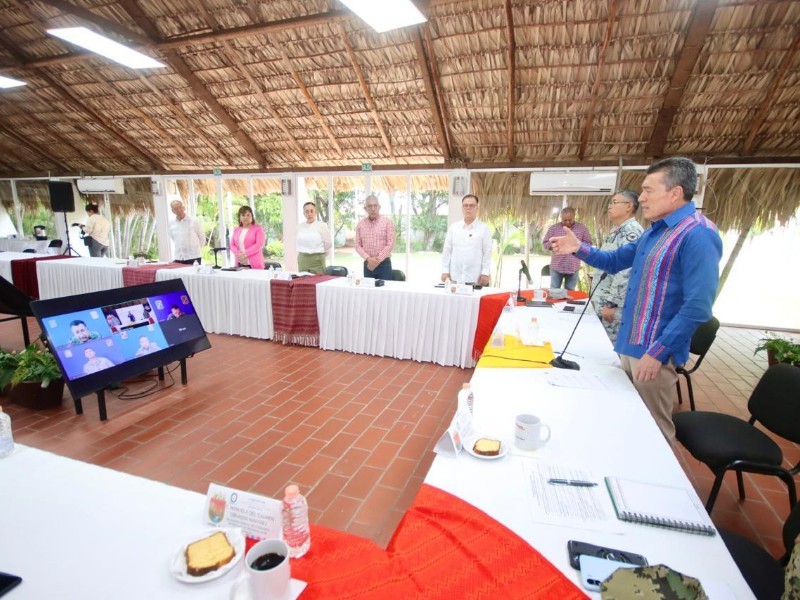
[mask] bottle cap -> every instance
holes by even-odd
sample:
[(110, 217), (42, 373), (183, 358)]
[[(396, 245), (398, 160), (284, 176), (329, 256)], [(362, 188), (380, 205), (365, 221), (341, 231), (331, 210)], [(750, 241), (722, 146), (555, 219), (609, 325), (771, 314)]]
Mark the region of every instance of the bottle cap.
[(285, 492), (285, 494), (287, 498), (291, 498), (295, 497), (299, 495), (299, 488), (298, 486), (293, 484), (286, 487)]

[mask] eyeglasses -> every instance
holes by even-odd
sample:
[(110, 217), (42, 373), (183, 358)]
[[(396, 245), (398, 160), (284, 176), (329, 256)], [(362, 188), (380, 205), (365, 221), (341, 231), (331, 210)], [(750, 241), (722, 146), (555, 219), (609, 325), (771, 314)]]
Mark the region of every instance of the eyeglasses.
[(623, 200), (613, 200), (609, 202), (609, 206), (612, 206), (618, 204), (629, 204), (630, 202)]
[(478, 205), (476, 204), (464, 204), (463, 203), (462, 208), (471, 209), (477, 208)]

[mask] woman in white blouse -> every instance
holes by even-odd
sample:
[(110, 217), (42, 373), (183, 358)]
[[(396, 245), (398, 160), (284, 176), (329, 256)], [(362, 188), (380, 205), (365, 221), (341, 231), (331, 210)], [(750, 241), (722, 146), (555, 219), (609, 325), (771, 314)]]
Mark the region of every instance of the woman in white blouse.
[(299, 224), (297, 238), (298, 264), (298, 270), (318, 274), (323, 274), (326, 266), (326, 255), (332, 246), (332, 239), (327, 225), (323, 222), (317, 220), (316, 205), (312, 202), (308, 202), (303, 205), (303, 211), (306, 221)]

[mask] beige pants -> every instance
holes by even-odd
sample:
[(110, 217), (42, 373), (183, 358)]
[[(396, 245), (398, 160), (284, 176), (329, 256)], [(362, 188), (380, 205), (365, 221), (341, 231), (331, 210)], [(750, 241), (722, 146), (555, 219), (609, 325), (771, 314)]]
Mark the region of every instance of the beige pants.
[(662, 433), (670, 445), (675, 445), (675, 429), (672, 419), (672, 414), (676, 384), (678, 376), (671, 361), (662, 366), (655, 380), (643, 382), (635, 380), (633, 375), (640, 360), (621, 353), (620, 357), (623, 368), (637, 390)]

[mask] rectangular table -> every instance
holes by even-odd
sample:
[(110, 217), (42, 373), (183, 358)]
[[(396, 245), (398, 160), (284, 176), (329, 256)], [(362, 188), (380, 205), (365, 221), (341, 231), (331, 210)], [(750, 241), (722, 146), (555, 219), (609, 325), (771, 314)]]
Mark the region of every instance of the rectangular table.
[[(546, 379), (553, 369), (476, 369), (472, 382), (475, 399), (474, 418), (478, 434), (498, 438), (511, 445), (510, 456), (488, 462), (465, 455), (456, 459), (438, 454), (424, 482), (463, 498), (518, 534), (580, 586), (578, 572), (570, 567), (566, 548), (569, 539), (627, 550), (644, 555), (651, 564), (663, 563), (679, 571), (699, 578), (711, 598), (753, 598), (749, 589), (719, 536), (710, 537), (619, 521), (611, 511), (608, 532), (585, 526), (568, 527), (534, 521), (530, 508), (532, 497), (523, 469), (526, 463), (554, 463), (587, 471), (603, 486), (603, 476), (616, 476), (686, 488), (696, 498), (693, 488), (646, 408), (622, 370), (597, 317), (589, 312), (581, 323), (570, 347), (574, 354), (566, 356), (580, 364), (582, 374), (593, 373), (612, 389), (579, 389), (549, 386)], [(539, 318), (542, 339), (551, 341), (555, 350), (561, 350), (578, 316), (550, 309), (517, 308), (512, 316), (504, 314), (500, 322), (508, 331), (534, 314)], [(552, 437), (544, 448), (534, 453), (521, 453), (513, 448), (514, 416), (523, 413), (534, 413), (552, 428)]]
[(38, 257), (45, 256), (47, 254), (29, 253), (10, 251), (0, 252), (0, 276), (8, 281), (8, 282), (13, 283), (12, 275), (11, 262), (17, 260), (29, 259), (33, 257)]
[(179, 278), (183, 280), (206, 332), (227, 334), (264, 339), (273, 339), (273, 322), (270, 287), (270, 274), (263, 270), (244, 269), (240, 271), (225, 271), (217, 270), (211, 275), (197, 273), (196, 267), (191, 266), (183, 268), (158, 270), (156, 274), (156, 281)]
[(122, 268), (128, 263), (124, 260), (107, 258), (83, 257), (76, 257), (69, 260), (43, 261), (37, 265), (40, 299), (46, 299), (93, 292), (116, 288), (123, 286)]
[(17, 238), (0, 238), (0, 251), (5, 251), (22, 252), (28, 249), (32, 249), (37, 253), (46, 254), (51, 240), (41, 240)]
[(355, 353), (431, 362), (446, 366), (472, 367), (474, 363), (471, 353), (479, 309), (480, 295), (499, 291), (488, 289), (477, 291), (469, 296), (455, 295), (441, 288), (416, 285), (405, 282), (386, 281), (384, 287), (375, 288), (351, 286), (347, 278), (339, 278), (317, 285), (317, 302), (320, 330), (320, 347), (327, 350), (342, 350)]

